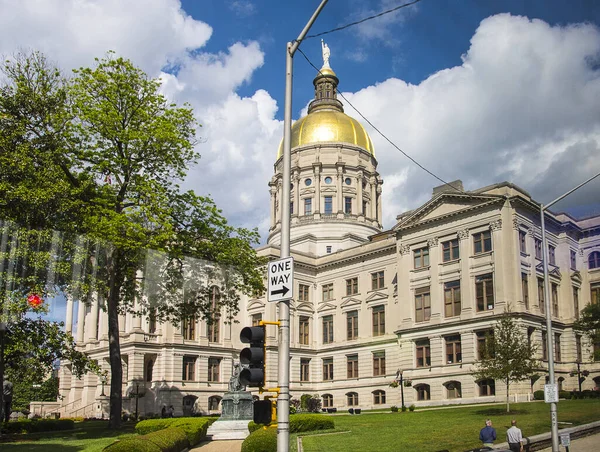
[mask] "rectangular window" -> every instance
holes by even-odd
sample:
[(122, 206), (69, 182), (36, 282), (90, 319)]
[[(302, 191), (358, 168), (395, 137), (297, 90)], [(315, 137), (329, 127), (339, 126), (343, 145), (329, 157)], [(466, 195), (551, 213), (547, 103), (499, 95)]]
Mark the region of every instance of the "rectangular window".
[(484, 359), (486, 357), (491, 357), (493, 354), (493, 350), (490, 349), (491, 343), (491, 339), (493, 336), (493, 330), (489, 330), (487, 331), (483, 331), (477, 332), (477, 359), (480, 360)]
[(544, 281), (542, 278), (538, 278), (537, 280), (538, 296), (538, 302), (540, 311), (543, 315), (545, 313), (545, 309), (544, 290)]
[(539, 239), (534, 239), (535, 247), (535, 255), (536, 259), (541, 260), (542, 260), (543, 256), (542, 255), (542, 241)]
[(352, 198), (350, 197), (345, 197), (344, 200), (344, 212), (347, 214), (352, 214)]
[(332, 246), (326, 246), (326, 251), (327, 253), (331, 253), (332, 251)]
[(332, 200), (332, 196), (325, 196), (324, 199), (324, 213), (327, 214), (332, 214), (333, 210)]
[(591, 304), (596, 304), (600, 303), (600, 284), (592, 284), (590, 285), (591, 297), (590, 295)]
[(559, 333), (555, 333), (554, 338), (555, 359), (555, 361), (560, 362), (561, 360), (561, 346), (560, 339), (561, 341), (561, 336)]
[(490, 379), (488, 380), (483, 380), (478, 383), (479, 387), (479, 395), (482, 396), (491, 396), (495, 395), (495, 380)]
[(333, 300), (333, 283), (328, 283), (330, 284), (324, 284), (322, 287), (322, 298), (323, 302)]
[(420, 322), (429, 320), (431, 316), (431, 307), (430, 288), (426, 287), (415, 290), (415, 318), (416, 322)]
[(260, 322), (262, 321), (262, 313), (257, 313), (259, 314), (253, 314), (251, 317), (251, 322), (253, 327), (258, 326), (260, 326)]
[(206, 381), (213, 382), (219, 382), (220, 380), (219, 375), (220, 377), (220, 358), (209, 358), (208, 361), (208, 380)]
[(413, 251), (414, 257), (414, 268), (417, 269), (422, 268), (429, 267), (429, 250), (427, 246), (423, 248), (417, 249)]
[(367, 216), (367, 201), (363, 201), (362, 204), (362, 211), (363, 215)]
[(477, 311), (494, 310), (494, 301), (493, 278), (493, 274), (485, 274), (487, 275), (476, 276), (476, 291)]
[(577, 362), (582, 362), (582, 338), (580, 335), (576, 335), (576, 356)]
[(491, 231), (485, 231), (473, 234), (474, 244), (474, 253), (477, 254), (493, 251), (492, 250)]
[(526, 310), (529, 310), (529, 297), (528, 280), (528, 276), (526, 273), (522, 273), (521, 275), (522, 289), (522, 294), (523, 300), (525, 307)]
[(446, 346), (446, 356), (447, 364), (460, 363), (462, 362), (461, 346), (461, 342), (460, 335), (455, 335), (453, 336), (449, 336), (445, 338)]
[(305, 284), (299, 284), (299, 290), (298, 301), (303, 302), (308, 302), (309, 300), (309, 286)]
[(373, 352), (373, 376), (381, 376), (385, 375), (386, 371), (385, 356), (385, 351), (379, 352)]
[(372, 314), (373, 336), (380, 336), (385, 334), (385, 306), (374, 306)]
[(346, 295), (353, 295), (358, 293), (358, 277), (354, 277), (346, 280)]
[(358, 338), (358, 312), (359, 311), (356, 310), (347, 312), (347, 340), (353, 340)]
[(376, 290), (384, 288), (384, 271), (379, 271), (377, 272), (371, 273), (372, 283), (372, 290)]
[(299, 319), (299, 343), (303, 345), (309, 345), (309, 332), (310, 328), (309, 321), (309, 317), (307, 316), (300, 316)]
[(211, 342), (219, 342), (220, 326), (220, 321), (219, 317), (218, 317), (211, 319), (211, 323), (207, 323), (207, 331), (208, 341)]
[(460, 315), (461, 309), (461, 303), (460, 280), (449, 282), (444, 284), (444, 295), (445, 313), (445, 317), (451, 317)]
[(577, 269), (576, 260), (576, 251), (572, 250), (570, 250), (570, 267), (572, 270), (576, 270)]
[(182, 323), (182, 332), (184, 340), (195, 340), (195, 331), (196, 321), (195, 317), (188, 317), (190, 318), (185, 318)]
[(443, 262), (447, 262), (459, 259), (459, 242), (457, 238), (453, 240), (447, 241), (442, 243), (443, 258)]
[(183, 360), (182, 381), (195, 381), (195, 371), (196, 357), (183, 356)]
[(553, 283), (551, 284), (552, 300), (552, 307), (553, 315), (558, 318), (559, 314), (558, 293), (558, 285)]
[(579, 298), (579, 290), (577, 287), (573, 287), (573, 295), (574, 311), (575, 319), (579, 320), (580, 319)]
[(430, 349), (430, 344), (429, 340), (422, 340), (416, 342), (416, 367), (427, 367), (431, 366)]
[(329, 381), (333, 380), (333, 358), (327, 358), (323, 359), (323, 381)]
[(333, 342), (333, 315), (323, 316), (323, 342), (324, 344), (328, 344)]
[(294, 204), (292, 200), (290, 203), (290, 214), (291, 216), (294, 212), (293, 207), (294, 209)]
[(527, 235), (525, 231), (519, 230), (519, 243), (520, 251), (521, 253), (525, 253), (527, 252), (526, 245), (526, 235)]
[(305, 198), (304, 201), (304, 213), (305, 215), (309, 215), (312, 214), (312, 198)]
[(356, 355), (351, 355), (347, 356), (347, 378), (358, 378), (358, 355), (354, 354)]
[(548, 249), (549, 255), (549, 264), (552, 265), (556, 265), (555, 251), (555, 247), (551, 245), (550, 244)]
[(300, 381), (302, 382), (306, 382), (310, 381), (310, 359), (306, 358), (301, 358), (300, 365)]
[(547, 334), (544, 330), (542, 333), (542, 360), (546, 361), (548, 360), (547, 343)]

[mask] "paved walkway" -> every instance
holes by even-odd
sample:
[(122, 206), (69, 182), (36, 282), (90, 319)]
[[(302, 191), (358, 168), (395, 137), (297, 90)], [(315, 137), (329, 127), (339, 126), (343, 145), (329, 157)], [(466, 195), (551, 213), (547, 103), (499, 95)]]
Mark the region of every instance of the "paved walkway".
[(220, 440), (218, 441), (210, 441), (204, 442), (195, 447), (191, 449), (191, 451), (206, 452), (240, 452), (242, 446), (243, 440)]
[[(571, 444), (569, 448), (569, 452), (597, 452), (600, 448), (600, 434), (596, 434), (588, 436), (579, 439), (571, 440)], [(550, 448), (544, 449), (538, 452), (552, 452), (551, 446)], [(559, 446), (560, 451), (564, 451), (566, 450), (563, 446)]]

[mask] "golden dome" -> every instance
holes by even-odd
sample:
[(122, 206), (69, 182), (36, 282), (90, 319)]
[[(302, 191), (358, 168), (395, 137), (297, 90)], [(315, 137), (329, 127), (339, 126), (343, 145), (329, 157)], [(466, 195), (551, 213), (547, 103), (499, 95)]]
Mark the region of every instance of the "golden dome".
[[(331, 109), (318, 110), (313, 111), (293, 124), (291, 134), (291, 148), (315, 143), (332, 142), (348, 143), (363, 148), (374, 156), (374, 148), (371, 140), (368, 134), (364, 128), (358, 121), (342, 112)], [(281, 157), (283, 153), (283, 140), (280, 144), (277, 158)]]

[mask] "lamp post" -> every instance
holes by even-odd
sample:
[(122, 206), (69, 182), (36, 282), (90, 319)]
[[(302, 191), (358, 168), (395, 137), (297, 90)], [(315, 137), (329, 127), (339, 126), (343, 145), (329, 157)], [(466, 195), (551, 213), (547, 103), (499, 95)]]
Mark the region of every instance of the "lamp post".
[[(540, 204), (540, 216), (543, 252), (543, 263), (544, 284), (543, 289), (546, 314), (546, 326), (547, 332), (546, 336), (548, 356), (549, 383), (555, 385), (554, 364), (554, 343), (552, 329), (552, 315), (550, 299), (549, 295), (550, 291), (550, 287), (548, 265), (548, 248), (545, 225), (545, 211), (553, 205), (599, 176), (600, 173), (597, 174), (587, 180), (554, 200), (546, 205)], [(558, 422), (557, 419), (557, 403), (553, 401), (550, 405), (551, 415), (551, 426), (552, 452), (559, 452)]]
[[(286, 46), (286, 75), (284, 113), (284, 127), (282, 173), (281, 231), (280, 258), (290, 257), (290, 212), (291, 156), (291, 135), (292, 101), (293, 57), (296, 51), (328, 0), (322, 0), (320, 4), (294, 42), (288, 42)], [(287, 452), (289, 448), (289, 385), (290, 331), (289, 318), (290, 320), (289, 300), (279, 301), (279, 316), (280, 328), (278, 362), (279, 362), (278, 377), (279, 393), (277, 401), (277, 422), (278, 426), (277, 445), (277, 452)]]
[(403, 375), (401, 370), (397, 370), (396, 376), (396, 380), (399, 381), (400, 386), (401, 390), (401, 408), (404, 408), (405, 404), (404, 399), (404, 395), (403, 386), (404, 388), (403, 381)]
[(100, 376), (101, 384), (101, 392), (100, 396), (105, 397), (105, 391), (104, 393), (105, 386), (107, 379), (106, 375), (102, 375)]

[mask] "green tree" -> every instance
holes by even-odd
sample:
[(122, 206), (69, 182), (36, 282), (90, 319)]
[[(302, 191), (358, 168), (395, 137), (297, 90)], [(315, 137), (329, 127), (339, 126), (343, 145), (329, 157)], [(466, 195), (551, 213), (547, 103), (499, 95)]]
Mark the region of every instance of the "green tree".
[(582, 332), (589, 339), (593, 346), (591, 360), (600, 361), (600, 303), (589, 303), (581, 312), (580, 319), (574, 323), (574, 327), (576, 330)]
[(476, 362), (476, 368), (474, 374), (477, 380), (491, 379), (504, 381), (506, 386), (506, 411), (510, 413), (509, 390), (511, 382), (518, 382), (529, 378), (534, 374), (538, 364), (535, 358), (536, 347), (528, 342), (526, 337), (513, 314), (507, 309), (502, 316), (498, 318), (494, 327), (493, 334), (487, 335), (484, 348), (481, 352), (481, 359)]
[[(61, 128), (47, 147), (31, 138), (55, 130), (26, 112), (20, 113), (14, 100), (1, 102), (12, 107), (1, 110), (8, 125), (19, 124), (10, 129), (14, 137), (5, 144), (17, 157), (22, 153), (42, 160), (55, 179), (66, 185), (64, 202), (43, 216), (45, 226), (61, 225), (69, 231), (62, 243), (68, 248), (60, 262), (74, 276), (61, 287), (77, 298), (86, 299), (92, 290), (107, 302), (111, 375), (110, 394), (110, 426), (119, 427), (122, 402), (122, 373), (119, 340), (118, 315), (126, 311), (140, 315), (150, 312), (160, 320), (177, 322), (194, 314), (211, 322), (224, 308), (230, 320), (237, 312), (240, 293), (260, 293), (263, 289), (262, 275), (257, 266), (261, 263), (252, 247), (259, 240), (257, 231), (231, 227), (211, 199), (180, 190), (178, 182), (184, 178), (189, 165), (198, 160), (194, 139), (197, 125), (189, 106), (178, 107), (168, 102), (160, 93), (160, 82), (149, 78), (129, 61), (110, 54), (97, 62), (95, 68), (81, 68), (68, 83), (56, 75), (48, 93), (64, 100), (47, 107), (44, 117), (56, 117)], [(10, 61), (11, 71), (5, 70), (11, 84), (2, 91), (10, 98), (24, 98), (36, 105), (35, 90), (26, 89), (19, 83), (28, 64), (16, 65)], [(58, 73), (44, 64), (30, 78), (35, 80), (28, 85), (38, 86), (37, 77), (44, 79)], [(26, 213), (25, 219), (35, 215), (37, 194), (32, 201), (20, 199), (19, 208)], [(29, 179), (39, 177), (35, 172), (28, 172), (10, 182), (19, 186), (36, 185)], [(14, 204), (7, 218), (21, 218)], [(209, 289), (210, 285), (218, 285), (219, 295), (216, 299)], [(12, 144), (16, 141), (23, 144), (17, 147)], [(48, 195), (43, 189), (40, 198)]]

